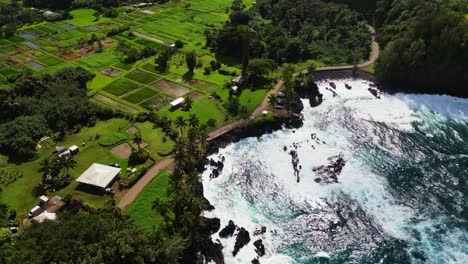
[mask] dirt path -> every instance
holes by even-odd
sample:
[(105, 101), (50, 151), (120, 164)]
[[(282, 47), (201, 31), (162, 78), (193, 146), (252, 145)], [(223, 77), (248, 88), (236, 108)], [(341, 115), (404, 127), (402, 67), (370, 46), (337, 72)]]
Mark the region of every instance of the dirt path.
[[(121, 199), (117, 206), (123, 211), (132, 203), (147, 184), (157, 175), (162, 171), (166, 170), (173, 171), (175, 166), (175, 162), (172, 158), (168, 158), (161, 161), (154, 166), (150, 168), (146, 174), (131, 188), (128, 191)], [(373, 27), (369, 26), (369, 28), (373, 35), (372, 40), (372, 51), (368, 61), (358, 65), (358, 68), (364, 70), (369, 68), (379, 56), (379, 46), (375, 39), (375, 31)], [(278, 93), (282, 89), (283, 82), (281, 79), (274, 87), (273, 89), (269, 91), (259, 106), (252, 112), (251, 116), (256, 117), (269, 107), (268, 99), (269, 95)], [(211, 140), (239, 126), (246, 121), (240, 120), (223, 125), (210, 133), (208, 140)], [(352, 69), (353, 65), (347, 66), (335, 66), (318, 68), (317, 71), (335, 70)], [(134, 32), (135, 35), (149, 39), (161, 43), (159, 40), (153, 38), (137, 32)]]
[(136, 36), (152, 41), (165, 45), (170, 47), (171, 45), (172, 44), (165, 41), (155, 38), (145, 34), (134, 31), (132, 33)]
[(130, 204), (135, 200), (138, 195), (149, 182), (162, 171), (168, 170), (173, 171), (175, 164), (173, 158), (168, 158), (161, 161), (149, 169), (147, 173), (134, 185), (126, 192), (119, 202), (117, 206), (124, 212)]

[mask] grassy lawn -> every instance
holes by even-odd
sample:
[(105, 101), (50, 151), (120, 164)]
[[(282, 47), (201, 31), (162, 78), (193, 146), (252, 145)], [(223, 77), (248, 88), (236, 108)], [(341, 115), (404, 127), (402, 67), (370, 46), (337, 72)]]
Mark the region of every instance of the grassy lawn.
[[(166, 137), (165, 133), (159, 128), (153, 128), (153, 124), (150, 122), (145, 122), (143, 123), (136, 123), (134, 127), (137, 127), (141, 133), (143, 140), (149, 144), (146, 148), (150, 153), (153, 157), (160, 160), (165, 155), (172, 151), (174, 143), (169, 137)], [(166, 139), (164, 142), (164, 136)]]
[[(114, 163), (119, 163), (124, 170), (127, 166), (127, 161), (117, 158), (106, 148), (100, 146), (98, 141), (95, 137), (97, 133), (101, 134), (103, 138), (121, 128), (128, 126), (128, 121), (123, 119), (113, 119), (105, 121), (100, 121), (93, 127), (85, 127), (79, 133), (70, 135), (62, 142), (57, 142), (44, 147), (41, 152), (44, 153), (40, 159), (20, 164), (10, 164), (5, 168), (12, 169), (18, 169), (23, 171), (23, 177), (11, 184), (0, 193), (0, 201), (7, 204), (16, 209), (19, 217), (23, 216), (28, 213), (31, 208), (38, 203), (37, 197), (32, 190), (41, 182), (42, 177), (38, 171), (42, 157), (49, 156), (57, 145), (68, 147), (72, 145), (78, 145), (81, 151), (75, 155), (77, 167), (69, 171), (74, 180), (89, 167), (94, 162), (105, 164)], [(49, 196), (57, 195), (64, 196), (71, 193), (75, 198), (80, 198), (97, 206), (102, 206), (109, 197), (96, 195), (76, 190), (77, 183), (73, 180), (70, 185), (56, 193), (50, 193)], [(81, 145), (84, 141), (85, 145)]]
[(146, 99), (148, 99), (156, 95), (157, 93), (156, 91), (150, 88), (144, 87), (132, 93), (123, 98), (126, 100), (132, 103), (134, 103), (136, 104)]
[(65, 61), (57, 57), (50, 55), (45, 55), (45, 56), (38, 58), (35, 61), (44, 65), (49, 66), (53, 66), (61, 63)]
[(114, 81), (105, 87), (104, 90), (108, 92), (117, 96), (123, 95), (123, 94), (128, 92), (137, 88), (137, 87), (141, 85), (137, 83), (132, 81), (125, 78), (121, 78)]
[(152, 231), (158, 228), (162, 220), (161, 215), (152, 209), (152, 202), (158, 198), (163, 198), (167, 197), (167, 191), (169, 187), (171, 174), (167, 172), (162, 172), (154, 178), (152, 180), (143, 190), (138, 196), (134, 202), (127, 208), (126, 214), (133, 220), (135, 224), (140, 226), (144, 228), (148, 231)]
[(127, 78), (144, 84), (148, 84), (153, 82), (159, 79), (159, 77), (155, 75), (143, 71), (137, 70), (131, 72), (126, 75)]
[(197, 115), (202, 123), (205, 122), (211, 118), (215, 119), (218, 124), (224, 123), (226, 115), (221, 105), (215, 101), (206, 96), (199, 99), (194, 102), (190, 111), (184, 111), (180, 108), (174, 111), (171, 111), (169, 106), (160, 111), (165, 114), (174, 119), (178, 116), (183, 116), (184, 118), (188, 118), (190, 113)]
[(103, 22), (110, 21), (110, 18), (100, 17), (98, 21), (94, 21), (96, 17), (92, 15), (96, 12), (96, 11), (92, 9), (76, 9), (78, 10), (74, 10), (70, 11), (70, 13), (73, 17), (72, 19), (66, 20), (63, 22), (70, 24), (81, 27), (92, 25)]
[(92, 81), (88, 83), (88, 95), (90, 96), (96, 93), (104, 87), (113, 81), (114, 80), (110, 77), (97, 72), (96, 75), (96, 76)]

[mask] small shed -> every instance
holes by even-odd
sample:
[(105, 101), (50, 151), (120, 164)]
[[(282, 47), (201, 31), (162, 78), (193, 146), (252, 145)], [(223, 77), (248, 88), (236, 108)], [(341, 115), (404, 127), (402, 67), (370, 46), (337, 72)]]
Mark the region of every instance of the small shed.
[(61, 16), (61, 14), (56, 12), (48, 11), (49, 10), (45, 11), (42, 15), (46, 18), (49, 19), (53, 19)]
[(175, 101), (170, 102), (171, 107), (174, 109), (180, 107), (182, 103), (183, 103), (185, 99), (182, 97), (180, 97), (174, 100)]
[(266, 110), (262, 111), (263, 116), (264, 115), (266, 115), (270, 112)]
[(36, 216), (32, 219), (40, 223), (45, 222), (43, 221), (48, 220), (52, 221), (56, 219), (56, 213), (52, 213), (45, 211), (43, 212), (37, 216)]
[(74, 145), (70, 147), (69, 150), (70, 151), (72, 155), (74, 155), (79, 152), (79, 147), (75, 145)]
[(39, 197), (41, 203), (46, 203), (50, 200), (49, 199), (47, 196), (43, 195)]

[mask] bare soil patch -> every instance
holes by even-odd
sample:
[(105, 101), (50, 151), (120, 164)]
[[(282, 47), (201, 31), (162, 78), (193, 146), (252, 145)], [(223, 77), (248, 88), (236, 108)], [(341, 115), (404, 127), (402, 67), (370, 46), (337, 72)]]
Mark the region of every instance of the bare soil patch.
[(131, 127), (127, 129), (126, 132), (126, 133), (130, 135), (134, 134), (139, 130), (135, 127)]
[(101, 71), (101, 73), (108, 76), (115, 77), (121, 74), (121, 71), (117, 70), (113, 68), (106, 68)]
[(200, 92), (195, 91), (195, 92), (190, 93), (188, 96), (190, 99), (195, 100), (203, 96), (204, 94)]
[(66, 50), (58, 53), (57, 55), (62, 58), (66, 60), (72, 60), (80, 58), (87, 55), (84, 52), (83, 54), (82, 49), (79, 50)]
[(121, 158), (126, 159), (131, 155), (132, 151), (132, 149), (128, 143), (124, 143), (112, 148), (111, 151), (113, 154)]
[(161, 80), (157, 82), (152, 84), (151, 86), (166, 93), (174, 95), (178, 97), (182, 96), (186, 94), (190, 91), (190, 89), (172, 82), (165, 80)]

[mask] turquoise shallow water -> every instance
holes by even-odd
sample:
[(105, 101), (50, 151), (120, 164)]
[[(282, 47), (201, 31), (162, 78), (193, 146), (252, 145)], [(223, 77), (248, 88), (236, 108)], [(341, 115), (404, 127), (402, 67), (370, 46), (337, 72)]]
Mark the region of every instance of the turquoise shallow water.
[[(383, 94), (381, 100), (377, 99), (367, 91), (370, 83), (363, 80), (333, 80), (336, 84), (336, 98), (326, 88), (330, 86), (328, 81), (319, 82), (319, 87), (325, 99), (322, 105), (312, 109), (304, 100), (304, 126), (294, 130), (285, 129), (258, 138), (248, 138), (220, 150), (213, 159), (225, 158), (224, 169), (217, 179), (209, 179), (210, 167), (203, 174), (205, 195), (217, 209), (205, 215), (219, 217), (223, 227), (230, 220), (247, 229), (253, 240), (234, 257), (231, 252), (236, 238), (220, 239), (227, 263), (250, 263), (257, 255), (251, 242), (262, 238), (268, 253), (259, 259), (261, 263), (317, 263), (316, 254), (329, 254), (329, 263), (468, 263), (468, 100), (445, 96), (427, 95)], [(341, 156), (346, 162), (338, 176), (338, 183), (326, 184), (315, 180), (323, 171), (316, 169), (334, 163)], [(299, 174), (299, 182), (294, 174), (290, 150), (297, 152)], [(253, 232), (262, 226), (267, 226), (267, 234), (254, 237)], [(345, 88), (345, 82), (352, 86), (351, 91)]]

